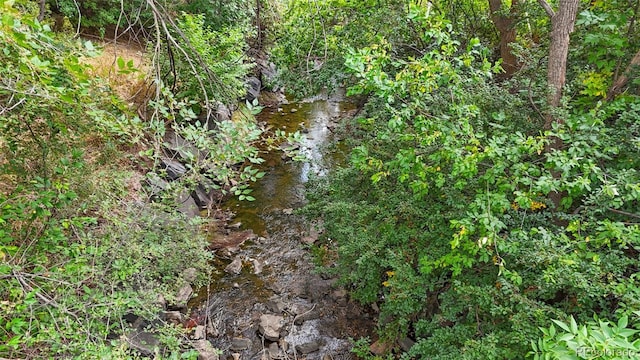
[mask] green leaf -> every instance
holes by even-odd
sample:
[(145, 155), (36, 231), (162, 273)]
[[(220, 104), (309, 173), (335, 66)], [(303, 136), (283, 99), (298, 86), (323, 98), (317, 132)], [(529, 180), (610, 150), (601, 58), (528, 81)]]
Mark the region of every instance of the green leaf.
[(567, 332), (571, 333), (571, 331), (568, 325), (563, 322), (560, 321), (555, 319), (552, 319), (552, 323), (553, 322), (561, 328)]
[(123, 58), (122, 57), (118, 57), (117, 60), (117, 65), (119, 70), (124, 70), (125, 68), (125, 62)]
[(571, 316), (571, 331), (573, 334), (577, 334), (578, 332), (578, 326), (573, 316)]
[(628, 317), (625, 315), (618, 320), (618, 325), (617, 323), (618, 329), (622, 329), (627, 327), (628, 323)]

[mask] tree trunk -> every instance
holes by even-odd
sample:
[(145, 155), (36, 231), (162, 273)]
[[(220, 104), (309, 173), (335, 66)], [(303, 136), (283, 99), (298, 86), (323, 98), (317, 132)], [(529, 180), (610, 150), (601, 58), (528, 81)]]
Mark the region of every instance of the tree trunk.
[(516, 17), (519, 0), (513, 0), (508, 15), (506, 15), (501, 12), (503, 4), (502, 0), (488, 0), (492, 20), (499, 33), (500, 40), (499, 47), (502, 60), (502, 66), (505, 72), (503, 76), (509, 78), (520, 68), (520, 64), (511, 47), (511, 44), (515, 43), (517, 34), (515, 24)]
[(261, 4), (260, 0), (256, 0), (256, 19), (257, 41), (257, 48), (259, 52), (262, 52), (263, 48), (263, 32), (261, 20)]
[(579, 4), (579, 0), (559, 0), (559, 6), (557, 12), (553, 11), (548, 3), (544, 0), (539, 0), (540, 3), (551, 18), (552, 27), (550, 37), (550, 46), (548, 62), (547, 80), (549, 89), (548, 100), (549, 110), (546, 117), (544, 127), (547, 130), (551, 129), (553, 122), (562, 122), (562, 119), (556, 119), (553, 115), (553, 110), (559, 106), (562, 95), (562, 91), (566, 80), (566, 71), (567, 61), (570, 39), (570, 34), (573, 32)]
[[(559, 107), (563, 88), (566, 81), (566, 73), (567, 59), (570, 41), (570, 34), (573, 32), (579, 4), (579, 0), (559, 0), (558, 9), (556, 13), (545, 0), (537, 0), (551, 18), (551, 24), (550, 45), (548, 61), (547, 80), (549, 91), (547, 98), (548, 104), (548, 109), (545, 116), (544, 130), (551, 130), (554, 123), (561, 123), (565, 120), (554, 117), (554, 110)], [(566, 196), (566, 191), (556, 191), (549, 194), (549, 197), (555, 206), (555, 209), (559, 209), (563, 197)], [(561, 149), (563, 144), (561, 139), (553, 136), (545, 147), (546, 152)], [(552, 176), (557, 179), (562, 175), (556, 170), (551, 170)], [(557, 225), (563, 225), (561, 220), (555, 219)]]
[(614, 82), (607, 94), (607, 100), (609, 101), (613, 99), (617, 95), (622, 92), (624, 87), (625, 87), (629, 80), (629, 76), (633, 75), (634, 68), (640, 67), (640, 49), (632, 59), (630, 63), (625, 70), (621, 76), (614, 80)]
[(38, 21), (41, 22), (44, 20), (46, 9), (46, 0), (40, 0), (39, 3), (39, 12), (37, 18)]

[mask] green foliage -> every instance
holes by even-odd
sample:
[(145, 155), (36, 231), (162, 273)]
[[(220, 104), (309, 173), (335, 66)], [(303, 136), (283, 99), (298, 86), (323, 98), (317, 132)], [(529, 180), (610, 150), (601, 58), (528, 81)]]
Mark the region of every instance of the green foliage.
[(210, 28), (218, 30), (228, 28), (238, 28), (247, 30), (255, 14), (256, 1), (246, 0), (192, 0), (178, 6), (178, 10), (187, 12), (193, 14), (203, 14), (206, 23)]
[[(451, 33), (447, 20), (413, 6), (408, 15), (421, 26), (422, 56), (400, 57), (386, 41), (347, 52), (346, 65), (360, 82), (349, 93), (371, 96), (364, 118), (357, 119), (350, 167), (337, 172), (328, 183), (319, 183), (308, 210), (311, 215), (325, 218), (326, 236), (335, 246), (342, 283), (351, 287), (353, 297), (364, 303), (379, 304), (381, 335), (392, 342), (411, 334), (418, 341), (405, 358), (454, 359), (522, 359), (529, 350), (531, 341), (539, 338), (539, 327), (547, 327), (552, 319), (573, 316), (579, 321), (588, 321), (595, 313), (602, 317), (622, 316), (638, 309), (636, 284), (640, 230), (635, 205), (639, 199), (638, 140), (639, 99), (629, 96), (610, 103), (572, 107), (561, 112), (564, 121), (545, 133), (540, 131), (543, 121), (530, 105), (528, 92), (508, 91), (491, 80), (498, 68), (487, 61), (488, 53), (477, 40), (469, 39), (463, 47)], [(555, 136), (563, 141), (560, 149), (549, 151), (546, 146)], [(557, 207), (551, 199), (557, 193), (562, 199)]]
[(337, 0), (307, 1), (292, 0), (288, 2), (283, 14), (283, 20), (276, 30), (277, 41), (272, 52), (274, 61), (278, 65), (280, 80), (286, 84), (288, 91), (298, 96), (315, 94), (324, 89), (331, 90), (350, 83), (344, 67), (345, 54), (348, 47), (359, 48), (374, 43), (380, 38), (387, 38), (394, 47), (393, 51), (403, 53), (415, 53), (422, 45), (417, 35), (422, 29), (410, 18), (406, 18), (407, 2), (395, 0), (374, 1), (370, 0), (350, 1)]
[[(139, 358), (124, 342), (116, 339), (127, 331), (128, 325), (123, 318), (125, 314), (137, 314), (153, 320), (160, 309), (157, 300), (158, 294), (170, 299), (184, 282), (180, 273), (189, 266), (199, 270), (201, 285), (209, 272), (210, 255), (203, 250), (207, 241), (197, 233), (197, 227), (163, 208), (159, 210), (132, 201), (138, 194), (130, 193), (132, 173), (109, 168), (98, 171), (94, 159), (101, 157), (102, 145), (113, 143), (123, 146), (128, 142), (139, 138), (140, 120), (131, 117), (119, 100), (110, 94), (102, 81), (88, 77), (81, 59), (96, 51), (91, 43), (57, 39), (46, 25), (41, 25), (33, 16), (14, 9), (12, 1), (0, 0), (0, 59), (4, 63), (0, 73), (0, 184), (0, 298), (0, 357), (16, 358)], [(178, 358), (182, 352), (193, 358), (193, 351), (184, 351), (186, 344), (184, 335), (179, 329), (165, 327), (161, 338), (168, 357)]]
[[(0, 354), (16, 357), (26, 356), (31, 350), (52, 356), (85, 358), (98, 357), (97, 353), (110, 352), (111, 345), (107, 339), (123, 333), (128, 325), (122, 320), (125, 315), (132, 313), (151, 319), (155, 318), (161, 309), (156, 302), (160, 294), (170, 301), (184, 281), (180, 273), (189, 266), (200, 270), (200, 284), (204, 281), (209, 270), (210, 255), (203, 251), (207, 243), (203, 236), (197, 236), (197, 227), (155, 209), (138, 207), (122, 208), (124, 200), (111, 194), (126, 194), (125, 181), (131, 174), (108, 175), (99, 173), (100, 180), (82, 177), (86, 181), (99, 181), (94, 185), (106, 192), (95, 193), (94, 198), (79, 199), (71, 192), (56, 195), (57, 201), (51, 201), (51, 195), (35, 183), (30, 196), (33, 200), (25, 202), (26, 188), (17, 193), (0, 197), (3, 207), (0, 225), (3, 264), (0, 270), (5, 281), (1, 287), (3, 314), (0, 318), (1, 336), (5, 345), (0, 346)], [(166, 351), (180, 352), (184, 342), (180, 333), (175, 328), (167, 339), (177, 343)], [(93, 217), (82, 217), (74, 214), (74, 207), (92, 209)], [(54, 212), (68, 213), (72, 217), (54, 216)]]
[(578, 45), (572, 53), (573, 63), (581, 66), (575, 66), (572, 70), (576, 72), (576, 77), (579, 83), (577, 87), (581, 95), (580, 102), (585, 104), (605, 98), (608, 90), (611, 86), (614, 79), (624, 68), (633, 54), (629, 52), (630, 47), (635, 52), (633, 44), (637, 44), (640, 37), (634, 29), (635, 21), (631, 20), (635, 17), (634, 12), (638, 10), (625, 3), (618, 1), (595, 1), (593, 5), (579, 13), (577, 21), (579, 36), (575, 41)]
[[(165, 133), (165, 122), (171, 124), (171, 131), (189, 144), (179, 151), (180, 160), (186, 165), (187, 173), (171, 186), (175, 189), (193, 188), (199, 184), (205, 186), (207, 191), (218, 190), (224, 195), (231, 194), (237, 196), (242, 200), (254, 201), (248, 185), (266, 174), (253, 166), (264, 162), (259, 153), (258, 143), (264, 138), (263, 130), (256, 122), (252, 113), (259, 111), (260, 107), (252, 104), (249, 108), (242, 108), (232, 120), (221, 121), (209, 120), (215, 124), (204, 124), (197, 120), (192, 109), (193, 102), (178, 101), (167, 88), (163, 88), (161, 100), (150, 103), (156, 111), (151, 126), (155, 133), (154, 138), (157, 144), (163, 144)], [(158, 149), (150, 149), (149, 155), (157, 161), (165, 152)], [(165, 200), (172, 201), (175, 194), (167, 190)], [(166, 178), (164, 171), (160, 171), (160, 175)]]
[(50, 9), (53, 13), (61, 14), (69, 19), (75, 29), (79, 26), (85, 29), (89, 29), (96, 32), (103, 37), (108, 29), (112, 31), (118, 25), (121, 31), (129, 25), (133, 25), (142, 24), (150, 20), (152, 16), (145, 1), (141, 0), (130, 1), (110, 0), (92, 0), (84, 1), (62, 0), (46, 1)]
[(177, 21), (177, 28), (173, 35), (182, 44), (180, 48), (175, 48), (175, 44), (165, 44), (167, 47), (160, 60), (162, 74), (166, 74), (164, 81), (174, 94), (178, 100), (190, 100), (197, 104), (212, 104), (216, 101), (229, 104), (233, 103), (245, 93), (244, 79), (252, 65), (247, 63), (244, 53), (246, 46), (243, 36), (243, 30), (239, 27), (232, 27), (214, 30), (206, 23), (204, 15), (194, 15), (183, 13)]
[(554, 324), (547, 329), (542, 329), (544, 337), (536, 342), (532, 342), (533, 351), (531, 354), (535, 360), (542, 359), (628, 359), (637, 357), (640, 352), (640, 341), (637, 337), (638, 330), (628, 327), (628, 318), (625, 314), (618, 320), (617, 324), (596, 319), (588, 321), (586, 325), (579, 326), (572, 316), (568, 323), (553, 319)]

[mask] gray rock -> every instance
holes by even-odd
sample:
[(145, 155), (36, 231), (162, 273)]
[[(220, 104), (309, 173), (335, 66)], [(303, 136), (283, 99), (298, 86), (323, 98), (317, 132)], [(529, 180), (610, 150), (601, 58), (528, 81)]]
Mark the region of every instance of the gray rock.
[(316, 351), (320, 349), (320, 344), (319, 342), (314, 340), (315, 341), (311, 341), (304, 344), (298, 345), (295, 346), (296, 351), (303, 354), (308, 354)]
[(252, 264), (254, 268), (254, 274), (256, 274), (257, 275), (262, 273), (263, 269), (263, 263), (256, 259), (251, 259)]
[(315, 243), (318, 239), (318, 237), (309, 235), (301, 238), (301, 242), (306, 245), (311, 245)]
[(258, 69), (261, 74), (263, 78), (269, 82), (275, 79), (277, 74), (277, 72), (276, 65), (272, 62), (270, 62), (266, 59), (256, 59), (255, 61)]
[(251, 102), (259, 97), (261, 88), (261, 82), (258, 78), (254, 77), (249, 77), (246, 81), (246, 87), (247, 91), (246, 100), (250, 102)]
[(199, 326), (196, 326), (194, 332), (193, 339), (196, 340), (206, 339), (206, 331), (205, 326), (201, 325), (197, 325)]
[(320, 318), (320, 313), (318, 310), (314, 309), (310, 309), (300, 314), (295, 316), (294, 320), (294, 324), (297, 325), (301, 325), (306, 321), (312, 320)]
[(408, 352), (415, 343), (416, 342), (407, 337), (404, 338), (398, 341), (398, 343), (403, 351)]
[(242, 259), (238, 256), (228, 265), (226, 266), (224, 270), (225, 272), (237, 275), (241, 273), (242, 267)]
[(153, 356), (158, 349), (160, 343), (155, 334), (150, 332), (142, 331), (140, 332), (135, 332), (126, 336), (126, 340), (129, 346), (133, 349), (139, 352), (144, 356)]
[(331, 293), (331, 297), (336, 300), (341, 298), (345, 298), (347, 295), (347, 291), (343, 289), (337, 289), (339, 290), (335, 290)]
[(167, 177), (171, 180), (176, 180), (183, 176), (187, 171), (186, 167), (183, 164), (176, 160), (164, 156), (160, 158), (162, 169), (166, 171)]
[(309, 278), (306, 284), (307, 286), (306, 293), (315, 301), (319, 301), (324, 300), (325, 296), (329, 294), (331, 290), (331, 286), (334, 281), (328, 280)]
[[(299, 297), (304, 299), (308, 298), (308, 295), (306, 281), (303, 279), (296, 279), (287, 285), (287, 290), (293, 295), (291, 296)], [(285, 290), (281, 288), (277, 289), (273, 288), (273, 290), (279, 293)]]
[(273, 312), (277, 314), (283, 313), (287, 308), (286, 304), (280, 297), (274, 296), (267, 301), (266, 306)]
[(310, 245), (316, 242), (318, 239), (320, 235), (321, 231), (318, 230), (314, 228), (310, 229), (309, 234), (301, 239), (301, 242), (305, 244)]
[(252, 345), (252, 341), (250, 339), (244, 338), (232, 338), (231, 343), (230, 350), (235, 351), (241, 351), (245, 350), (250, 349)]
[(218, 350), (214, 348), (212, 344), (208, 341), (203, 339), (204, 340), (198, 340), (193, 343), (194, 349), (199, 352), (198, 356), (198, 360), (219, 360)]
[(145, 179), (145, 181), (149, 188), (152, 197), (159, 195), (162, 192), (168, 188), (169, 184), (166, 180), (161, 178), (155, 173), (148, 173)]
[(228, 106), (224, 105), (226, 104), (219, 103), (216, 110), (216, 120), (221, 122), (223, 121), (227, 121), (231, 120), (232, 114), (232, 113)]
[(193, 290), (191, 286), (187, 284), (180, 289), (177, 294), (176, 297), (174, 306), (178, 308), (186, 308), (188, 302), (193, 294)]
[(200, 115), (198, 119), (201, 123), (207, 130), (212, 131), (216, 131), (218, 128), (220, 122), (230, 121), (232, 116), (232, 109), (228, 105), (218, 102), (215, 107), (211, 112), (206, 112)]
[(284, 317), (280, 316), (265, 314), (260, 316), (260, 321), (259, 330), (262, 335), (268, 340), (273, 341), (277, 341), (280, 337), (280, 333), (284, 325)]
[(342, 306), (346, 306), (348, 301), (347, 296), (348, 294), (346, 290), (342, 289), (336, 289), (338, 290), (334, 290), (331, 294), (331, 298), (335, 301), (337, 305)]
[(188, 217), (196, 217), (200, 215), (200, 211), (194, 199), (190, 195), (188, 191), (184, 190), (176, 197), (175, 201), (177, 205), (178, 209), (177, 210), (181, 213)]
[(375, 313), (379, 313), (380, 311), (379, 307), (376, 302), (372, 303), (371, 307), (372, 309)]
[(278, 345), (278, 343), (274, 342), (270, 344), (268, 348), (269, 355), (271, 359), (277, 359), (282, 357), (281, 354), (280, 349)]
[(172, 130), (168, 130), (165, 134), (164, 139), (164, 146), (169, 150), (177, 155), (182, 161), (189, 162), (201, 162), (206, 158), (206, 154), (198, 149), (195, 145), (186, 140), (181, 136), (177, 134)]
[(184, 315), (179, 311), (165, 311), (164, 314), (165, 319), (170, 322), (176, 324), (181, 324), (184, 320)]
[(216, 195), (213, 182), (207, 179), (203, 179), (196, 187), (191, 194), (195, 201), (198, 206), (203, 209), (209, 207), (216, 199)]
[(293, 314), (297, 316), (311, 311), (314, 307), (313, 305), (297, 303), (291, 305), (291, 309), (290, 309)]

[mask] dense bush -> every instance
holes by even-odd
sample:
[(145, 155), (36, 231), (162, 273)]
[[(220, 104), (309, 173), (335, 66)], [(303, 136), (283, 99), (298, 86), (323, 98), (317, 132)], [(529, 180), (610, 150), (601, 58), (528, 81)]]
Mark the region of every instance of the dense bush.
[(271, 54), (278, 67), (280, 80), (287, 86), (287, 90), (298, 97), (313, 95), (325, 89), (331, 90), (344, 86), (346, 82), (350, 84), (344, 65), (346, 51), (348, 47), (356, 48), (369, 45), (380, 38), (388, 38), (393, 45), (393, 51), (401, 53), (414, 53), (421, 46), (419, 38), (415, 35), (421, 31), (420, 25), (407, 18), (407, 2), (394, 0), (358, 1), (323, 0), (313, 2), (289, 1), (283, 12), (283, 21), (276, 26), (275, 32), (276, 40)]
[[(139, 191), (139, 177), (112, 156), (129, 147), (128, 140), (139, 139), (140, 120), (134, 118), (101, 80), (88, 76), (82, 58), (97, 52), (91, 43), (59, 38), (32, 16), (16, 10), (12, 1), (1, 0), (2, 21), (0, 27), (1, 59), (3, 66), (0, 70), (0, 196), (0, 310), (0, 356), (12, 358), (113, 358), (136, 357), (126, 344), (117, 338), (129, 330), (123, 315), (135, 314), (153, 319), (160, 309), (156, 301), (160, 294), (170, 299), (183, 281), (181, 273), (186, 267), (195, 267), (200, 273), (200, 284), (208, 276), (210, 255), (203, 250), (207, 240), (198, 234), (196, 224), (191, 224), (168, 208), (156, 209), (144, 204), (145, 195)], [(189, 352), (181, 347), (185, 339), (179, 330), (166, 326), (162, 338), (167, 344), (167, 354), (176, 357)]]
[[(337, 172), (329, 181), (318, 184), (308, 210), (311, 215), (324, 218), (326, 237), (337, 253), (337, 272), (359, 302), (379, 304), (382, 341), (393, 342), (409, 335), (417, 341), (404, 358), (455, 359), (522, 359), (552, 320), (573, 318), (586, 323), (595, 313), (604, 318), (622, 317), (638, 309), (636, 280), (640, 234), (635, 210), (640, 194), (638, 167), (638, 126), (640, 103), (636, 96), (621, 97), (612, 102), (566, 107), (559, 115), (565, 120), (542, 132), (543, 120), (529, 103), (527, 92), (513, 92), (491, 80), (495, 69), (487, 60), (487, 51), (472, 38), (464, 49), (450, 36), (447, 20), (413, 7), (410, 19), (423, 22), (423, 55), (415, 58), (398, 57), (385, 42), (350, 51), (345, 62), (360, 82), (349, 91), (371, 96), (365, 117), (357, 119), (350, 167)], [(555, 138), (562, 139), (562, 148), (550, 150), (547, 144)], [(563, 199), (557, 205), (549, 198), (558, 192)]]
[[(87, 0), (83, 1), (65, 0), (47, 1), (49, 12), (66, 16), (74, 28), (80, 27), (86, 30), (96, 32), (102, 36), (108, 35), (113, 37), (113, 33), (107, 35), (107, 31), (112, 32), (117, 26), (121, 34), (126, 31), (137, 32), (141, 30), (149, 30), (153, 27), (154, 21), (153, 9), (147, 1), (138, 0), (132, 1), (110, 0)], [(203, 16), (208, 26), (216, 30), (232, 27), (248, 29), (254, 16), (254, 2), (246, 0), (225, 1), (215, 0), (193, 0), (176, 2), (172, 1), (161, 0), (151, 2), (160, 11), (168, 13), (178, 13), (184, 11), (189, 13)]]
[(184, 13), (177, 19), (177, 27), (172, 30), (170, 35), (176, 39), (178, 43), (168, 41), (163, 44), (167, 47), (158, 53), (164, 82), (178, 100), (187, 100), (192, 101), (196, 108), (196, 113), (200, 112), (198, 108), (202, 105), (218, 102), (232, 104), (245, 95), (244, 79), (252, 66), (244, 55), (247, 46), (241, 28), (237, 27), (224, 28), (216, 31), (206, 24), (204, 16)]

